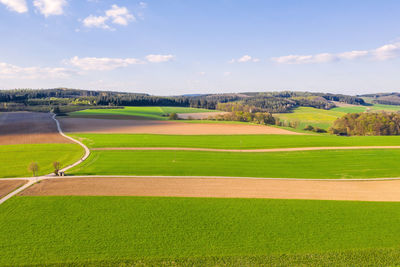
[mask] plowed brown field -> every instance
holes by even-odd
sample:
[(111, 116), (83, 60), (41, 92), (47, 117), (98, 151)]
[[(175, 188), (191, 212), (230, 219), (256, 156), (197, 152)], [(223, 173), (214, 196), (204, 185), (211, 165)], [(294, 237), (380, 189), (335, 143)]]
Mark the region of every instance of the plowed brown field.
[(19, 112), (8, 112), (4, 113), (0, 113), (0, 145), (19, 144), (51, 143), (71, 143), (71, 141), (61, 136), (57, 130), (56, 124), (49, 113)]
[(207, 123), (189, 123), (168, 121), (146, 120), (121, 120), (99, 119), (77, 118), (59, 118), (63, 131), (71, 133), (125, 133), (148, 134), (162, 134), (185, 135), (211, 135), (224, 134), (228, 135), (233, 134), (300, 134), (298, 133), (278, 128), (268, 126), (239, 124)]
[(297, 199), (342, 200), (369, 201), (400, 201), (400, 180), (380, 181), (333, 181), (297, 180), (280, 180), (233, 178), (192, 178), (188, 177), (178, 178), (154, 178), (150, 177), (136, 178), (96, 178), (64, 178), (45, 180), (25, 190), (21, 195), (74, 195), (97, 196), (163, 196), (186, 197), (210, 197), (233, 198), (262, 198)]
[(26, 181), (22, 180), (0, 180), (0, 198), (6, 195), (12, 191), (26, 183)]

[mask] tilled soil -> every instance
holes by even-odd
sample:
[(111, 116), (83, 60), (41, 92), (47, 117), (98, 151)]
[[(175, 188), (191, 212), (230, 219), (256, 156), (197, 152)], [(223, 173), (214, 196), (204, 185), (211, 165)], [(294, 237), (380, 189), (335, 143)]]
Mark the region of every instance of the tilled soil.
[(318, 180), (279, 180), (236, 178), (192, 178), (188, 177), (176, 178), (154, 178), (150, 177), (136, 178), (96, 178), (64, 178), (44, 180), (22, 192), (21, 195), (64, 195), (87, 196), (160, 196), (183, 197), (209, 197), (232, 198), (261, 198), (294, 199), (335, 200), (376, 201), (400, 201), (400, 180), (378, 181), (340, 181), (328, 180), (324, 181)]
[(26, 181), (22, 180), (1, 180), (0, 178), (0, 198), (6, 195), (14, 190), (19, 187), (26, 183)]
[(169, 121), (145, 120), (121, 120), (99, 119), (77, 118), (59, 118), (64, 132), (75, 133), (125, 133), (148, 134), (161, 134), (184, 135), (211, 135), (250, 134), (300, 134), (295, 132), (273, 127), (260, 125), (231, 124), (219, 123), (189, 123)]
[(21, 144), (50, 143), (71, 143), (71, 141), (61, 136), (57, 130), (56, 124), (49, 113), (19, 112), (7, 112), (3, 113), (0, 113), (0, 145)]

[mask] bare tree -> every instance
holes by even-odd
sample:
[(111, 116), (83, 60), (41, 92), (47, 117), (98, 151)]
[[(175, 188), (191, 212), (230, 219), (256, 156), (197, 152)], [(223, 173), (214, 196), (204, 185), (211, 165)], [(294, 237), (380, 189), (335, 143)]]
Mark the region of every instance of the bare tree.
[(35, 162), (31, 162), (28, 167), (28, 171), (32, 172), (33, 176), (37, 176), (38, 170), (39, 172), (39, 167), (37, 163)]
[(54, 173), (54, 174), (58, 176), (59, 174), (60, 166), (61, 166), (60, 162), (56, 161), (54, 163), (53, 161)]

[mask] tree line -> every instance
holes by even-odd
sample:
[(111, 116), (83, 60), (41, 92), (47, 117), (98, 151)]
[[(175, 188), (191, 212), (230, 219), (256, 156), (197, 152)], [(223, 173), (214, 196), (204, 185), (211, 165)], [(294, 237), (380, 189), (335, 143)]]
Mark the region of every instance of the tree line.
[(105, 91), (100, 91), (60, 88), (54, 89), (39, 89), (35, 90), (29, 89), (24, 89), (6, 90), (0, 91), (0, 110), (4, 111), (21, 110), (48, 111), (53, 109), (57, 106), (61, 110), (65, 111), (95, 107), (142, 106), (172, 106), (217, 109), (218, 103), (229, 103), (236, 102), (246, 106), (252, 106), (258, 108), (263, 112), (274, 113), (280, 113), (291, 112), (294, 108), (303, 106), (324, 109), (329, 109), (335, 106), (331, 101), (339, 101), (351, 104), (365, 104), (361, 98), (337, 94), (331, 94), (287, 91), (281, 92), (257, 92), (218, 94), (191, 95), (169, 96), (157, 96), (145, 94)]
[(350, 136), (357, 135), (361, 136), (374, 135), (400, 135), (400, 114), (396, 113), (378, 112), (366, 112), (364, 113), (355, 113), (347, 114), (342, 117), (337, 119), (329, 130), (330, 133), (340, 135), (345, 135)]

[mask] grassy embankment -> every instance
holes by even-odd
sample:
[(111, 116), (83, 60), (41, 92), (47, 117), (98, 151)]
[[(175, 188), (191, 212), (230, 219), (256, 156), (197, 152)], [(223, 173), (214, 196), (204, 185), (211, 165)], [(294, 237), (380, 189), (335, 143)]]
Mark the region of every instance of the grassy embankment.
[(170, 198), (142, 197), (15, 197), (0, 206), (0, 234), (2, 238), (0, 264), (12, 266), (37, 264), (41, 266), (48, 264), (78, 266), (109, 266), (121, 263), (147, 265), (239, 265), (248, 266), (261, 264), (268, 265), (296, 265), (301, 264), (321, 266), (344, 264), (354, 266), (400, 264), (400, 254), (398, 247), (400, 240), (400, 203), (288, 200), (245, 199)]
[(140, 106), (136, 107), (126, 107), (119, 109), (91, 109), (74, 112), (68, 114), (69, 117), (105, 118), (135, 119), (145, 119), (166, 120), (168, 119), (167, 114), (176, 113), (192, 113), (209, 112), (213, 112), (214, 110), (180, 107), (143, 107)]
[(175, 151), (162, 151), (158, 150), (150, 151), (93, 151), (90, 157), (85, 162), (71, 170), (70, 174), (79, 175), (136, 175), (219, 176), (262, 177), (287, 178), (317, 178), (321, 179), (330, 178), (338, 178), (342, 179), (353, 178), (366, 178), (399, 177), (400, 171), (398, 160), (400, 156), (400, 150), (376, 149), (372, 150), (337, 150), (257, 153), (221, 152)]
[(32, 162), (37, 162), (40, 169), (38, 175), (42, 175), (50, 173), (53, 171), (53, 161), (59, 161), (63, 167), (73, 163), (83, 156), (84, 151), (79, 145), (75, 144), (26, 144), (24, 145), (4, 145), (0, 146), (0, 178), (11, 177), (27, 177), (32, 176), (32, 173), (28, 171), (28, 165)]

